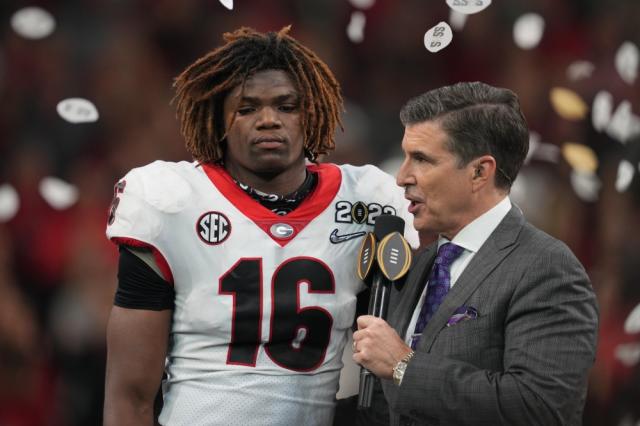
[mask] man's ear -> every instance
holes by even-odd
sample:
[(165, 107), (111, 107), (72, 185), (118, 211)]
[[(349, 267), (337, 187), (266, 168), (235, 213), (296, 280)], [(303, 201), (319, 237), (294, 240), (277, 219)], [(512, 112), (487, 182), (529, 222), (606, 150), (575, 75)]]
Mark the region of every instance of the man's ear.
[(472, 168), (472, 183), (475, 190), (479, 189), (486, 185), (489, 182), (493, 182), (495, 177), (496, 167), (496, 162), (494, 157), (489, 155), (484, 155), (471, 161)]

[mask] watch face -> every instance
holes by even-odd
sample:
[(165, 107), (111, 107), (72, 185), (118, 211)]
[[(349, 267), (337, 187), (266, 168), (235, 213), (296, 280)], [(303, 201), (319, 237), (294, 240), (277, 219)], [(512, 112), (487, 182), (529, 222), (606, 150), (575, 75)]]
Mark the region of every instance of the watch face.
[(400, 361), (396, 366), (393, 371), (393, 378), (394, 382), (396, 385), (400, 385), (404, 375), (405, 369), (406, 371), (407, 364), (406, 362)]

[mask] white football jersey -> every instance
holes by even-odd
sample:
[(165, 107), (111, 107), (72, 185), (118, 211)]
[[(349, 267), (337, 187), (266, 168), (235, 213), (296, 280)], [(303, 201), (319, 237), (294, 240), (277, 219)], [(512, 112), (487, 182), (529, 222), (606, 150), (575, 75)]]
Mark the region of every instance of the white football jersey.
[(363, 235), (373, 229), (374, 218), (383, 213), (398, 214), (406, 219), (406, 236), (412, 246), (417, 247), (418, 241), (402, 190), (396, 186), (393, 178), (373, 166), (358, 167), (327, 164), (307, 166), (319, 176), (316, 188), (294, 211), (285, 216), (278, 216), (242, 191), (222, 167), (185, 162), (175, 163), (157, 161), (149, 165), (131, 170), (116, 186), (116, 197), (107, 229), (108, 238), (118, 243), (152, 248), (164, 277), (175, 286), (175, 306), (166, 365), (167, 379), (163, 384), (164, 404), (159, 423), (165, 425), (330, 425), (332, 421), (346, 332), (354, 322), (356, 296), (365, 286), (356, 276), (357, 254)]

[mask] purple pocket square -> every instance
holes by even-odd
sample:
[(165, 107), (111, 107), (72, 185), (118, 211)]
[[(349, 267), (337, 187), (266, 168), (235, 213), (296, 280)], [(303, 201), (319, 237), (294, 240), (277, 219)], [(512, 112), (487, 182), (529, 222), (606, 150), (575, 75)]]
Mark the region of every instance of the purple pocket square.
[(454, 313), (449, 319), (446, 325), (448, 327), (455, 325), (461, 322), (469, 320), (476, 319), (479, 315), (478, 311), (474, 307), (468, 306), (463, 306), (458, 307)]

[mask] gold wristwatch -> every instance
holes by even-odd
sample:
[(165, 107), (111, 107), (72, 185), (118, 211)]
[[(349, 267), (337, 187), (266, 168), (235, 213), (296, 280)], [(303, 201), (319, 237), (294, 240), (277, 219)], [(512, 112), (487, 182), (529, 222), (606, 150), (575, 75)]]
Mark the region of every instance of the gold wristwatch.
[(413, 350), (409, 353), (394, 366), (392, 376), (394, 383), (398, 386), (400, 386), (409, 361), (411, 360), (415, 353)]

